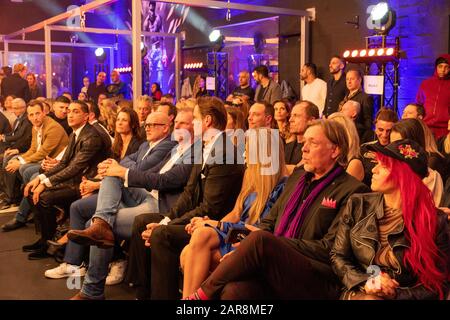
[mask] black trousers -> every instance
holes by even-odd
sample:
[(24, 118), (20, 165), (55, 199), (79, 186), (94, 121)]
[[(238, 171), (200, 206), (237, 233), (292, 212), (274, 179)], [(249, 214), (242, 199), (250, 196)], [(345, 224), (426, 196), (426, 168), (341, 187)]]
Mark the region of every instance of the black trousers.
[(162, 217), (160, 214), (154, 213), (150, 213), (146, 214), (143, 214), (136, 216), (133, 224), (132, 234), (129, 246), (129, 255), (126, 279), (125, 279), (127, 283), (132, 283), (137, 290), (137, 295), (138, 299), (150, 299), (151, 279), (150, 275), (151, 271), (151, 252), (150, 248), (145, 246), (141, 235), (144, 230), (146, 230), (146, 225), (150, 223), (157, 223), (161, 221)]
[(151, 300), (173, 300), (182, 298), (179, 291), (180, 269), (180, 262), (179, 258), (182, 250), (189, 242), (191, 237), (185, 230), (185, 225), (169, 225), (157, 227), (152, 233), (150, 241), (152, 250), (151, 255)]
[(41, 232), (41, 240), (51, 240), (54, 236), (57, 228), (56, 217), (57, 210), (54, 206), (58, 206), (66, 212), (69, 212), (71, 203), (77, 200), (81, 197), (79, 189), (79, 185), (65, 185), (63, 184), (45, 189), (40, 195), (39, 202), (35, 205), (33, 205), (32, 194), (27, 198), (32, 208), (37, 229)]
[(300, 299), (337, 299), (339, 295), (339, 287), (334, 276), (325, 277), (312, 267), (310, 260), (297, 250), (283, 238), (279, 238), (266, 231), (257, 231), (250, 234), (231, 255), (222, 262), (204, 282), (201, 287), (205, 294), (212, 299), (257, 299), (272, 298), (289, 300)]
[[(15, 156), (10, 156), (4, 157), (4, 154), (0, 158), (0, 162), (1, 166), (0, 171), (0, 183), (1, 189), (5, 195), (5, 200), (10, 203), (17, 202), (23, 197), (20, 191), (20, 182), (19, 177), (20, 177), (18, 169), (15, 173), (10, 173), (5, 170), (6, 164), (10, 159)], [(5, 167), (3, 166), (3, 162), (5, 162)]]

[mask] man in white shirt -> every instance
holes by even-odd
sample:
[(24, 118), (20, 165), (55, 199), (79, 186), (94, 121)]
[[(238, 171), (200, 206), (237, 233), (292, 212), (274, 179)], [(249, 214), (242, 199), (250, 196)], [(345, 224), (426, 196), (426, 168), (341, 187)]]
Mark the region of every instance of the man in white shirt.
[(305, 84), (302, 90), (302, 100), (310, 101), (316, 105), (319, 109), (320, 115), (323, 113), (326, 99), (327, 91), (327, 86), (326, 82), (321, 79), (317, 78), (317, 66), (313, 63), (306, 63), (302, 68), (300, 74), (301, 81), (305, 81)]

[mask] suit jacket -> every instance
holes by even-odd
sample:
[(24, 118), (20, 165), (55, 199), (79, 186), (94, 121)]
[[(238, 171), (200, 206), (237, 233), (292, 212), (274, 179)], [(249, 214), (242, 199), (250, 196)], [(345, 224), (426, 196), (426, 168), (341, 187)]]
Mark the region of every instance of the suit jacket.
[(355, 122), (361, 142), (364, 143), (373, 140), (372, 122), (373, 112), (373, 104), (374, 104), (372, 96), (368, 95), (360, 90), (355, 93), (355, 94), (351, 96), (347, 96), (344, 100), (346, 99), (355, 101), (360, 103), (361, 107), (361, 110)]
[(105, 128), (104, 129), (98, 121), (91, 125), (97, 130), (97, 131), (102, 141), (102, 148), (105, 153), (105, 158), (110, 158), (112, 155), (112, 142), (111, 137)]
[(303, 144), (297, 142), (297, 140), (293, 140), (295, 141), (290, 142), (285, 145), (285, 160), (286, 164), (294, 165), (298, 164), (301, 160), (302, 156), (302, 148)]
[(156, 166), (144, 172), (142, 172), (135, 170), (129, 170), (128, 175), (128, 186), (131, 187), (145, 188), (149, 191), (154, 190), (159, 190), (158, 194), (159, 212), (168, 212), (173, 205), (177, 200), (188, 182), (194, 163), (197, 154), (197, 159), (201, 158), (200, 151), (201, 153), (201, 140), (199, 139), (192, 145), (190, 149), (186, 150), (180, 158), (175, 163), (171, 169), (161, 174), (159, 172), (171, 157), (171, 153), (170, 151), (162, 162)]
[[(344, 172), (320, 192), (312, 204), (300, 228), (297, 239), (285, 239), (308, 259), (316, 270), (323, 274), (334, 277), (330, 264), (329, 255), (334, 242), (335, 236), (341, 213), (344, 209), (348, 199), (353, 193), (368, 192), (369, 188), (345, 172)], [(303, 166), (294, 170), (287, 182), (283, 192), (267, 216), (261, 222), (258, 227), (273, 233), (280, 222), (286, 206), (300, 178), (305, 173)], [(324, 199), (336, 200), (334, 208), (322, 205)]]
[(16, 129), (9, 134), (5, 135), (5, 144), (6, 148), (18, 149), (20, 153), (26, 152), (29, 148), (31, 143), (32, 131), (32, 123), (28, 120), (26, 112), (18, 119), (19, 123)]
[(74, 133), (71, 134), (69, 138), (69, 144), (60, 162), (54, 167), (45, 173), (46, 176), (50, 181), (53, 186), (63, 183), (66, 184), (75, 185), (80, 183), (83, 175), (89, 178), (95, 177), (97, 173), (97, 165), (106, 158), (103, 152), (101, 139), (97, 132), (97, 130), (87, 123), (80, 132), (79, 137), (75, 140)]
[(131, 170), (136, 170), (141, 172), (152, 168), (160, 163), (164, 159), (167, 154), (177, 143), (176, 141), (171, 141), (170, 135), (161, 141), (143, 158), (147, 152), (149, 148), (149, 144), (147, 141), (141, 144), (138, 151), (126, 157), (120, 161), (121, 165)]
[[(138, 150), (140, 146), (144, 141), (140, 138), (136, 136), (133, 136), (129, 144), (125, 153), (124, 158), (138, 151)], [(115, 154), (111, 155), (118, 161), (120, 161), (120, 155), (113, 155)]]
[(38, 134), (35, 128), (32, 129), (32, 137), (30, 149), (20, 156), (28, 163), (33, 163), (38, 162), (42, 160), (47, 156), (54, 158), (67, 146), (68, 142), (68, 137), (64, 129), (55, 121), (49, 117), (45, 117), (44, 122), (43, 120), (41, 147), (37, 151), (37, 136)]
[(1, 91), (3, 96), (5, 97), (9, 95), (13, 95), (24, 100), (28, 103), (31, 98), (30, 90), (29, 89), (28, 82), (24, 79), (17, 73), (14, 73), (2, 80), (1, 85)]
[[(263, 96), (262, 100), (272, 104), (276, 101), (281, 99), (282, 97), (282, 93), (281, 88), (279, 84), (272, 80), (271, 79), (266, 90)], [(257, 100), (259, 96), (260, 90), (264, 90), (261, 85), (258, 85), (255, 92), (255, 100)]]
[[(237, 161), (238, 157), (243, 156), (238, 154), (235, 147), (225, 133), (222, 133), (213, 146), (211, 154), (215, 161), (204, 166), (201, 164), (195, 164), (192, 169), (187, 185), (175, 204), (166, 215), (172, 220), (168, 224), (184, 225), (189, 223), (190, 219), (197, 216), (208, 216), (212, 219), (219, 220), (233, 209), (236, 200), (241, 188), (244, 170), (243, 162)], [(233, 149), (227, 151), (227, 146)]]
[(10, 132), (11, 130), (11, 126), (9, 121), (7, 117), (0, 111), (0, 134), (6, 134)]

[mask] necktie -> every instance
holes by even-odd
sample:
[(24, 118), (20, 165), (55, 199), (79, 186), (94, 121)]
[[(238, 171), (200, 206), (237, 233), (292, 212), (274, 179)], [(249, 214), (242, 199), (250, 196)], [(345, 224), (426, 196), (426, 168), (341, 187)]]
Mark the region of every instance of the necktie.
[(20, 120), (21, 119), (17, 118), (16, 119), (14, 122), (13, 128), (13, 132), (12, 134), (13, 136), (19, 124)]

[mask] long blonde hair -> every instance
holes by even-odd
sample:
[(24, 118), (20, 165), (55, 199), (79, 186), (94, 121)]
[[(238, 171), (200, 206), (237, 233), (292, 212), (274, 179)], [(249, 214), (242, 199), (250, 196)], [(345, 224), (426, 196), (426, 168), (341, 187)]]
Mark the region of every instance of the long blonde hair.
[[(250, 158), (249, 147), (251, 143), (257, 145), (257, 156), (256, 163), (248, 163), (245, 171), (241, 190), (236, 202), (233, 212), (242, 213), (244, 202), (248, 195), (254, 192), (256, 193), (256, 198), (249, 210), (246, 223), (253, 224), (257, 222), (263, 212), (265, 206), (270, 194), (281, 178), (287, 175), (284, 157), (284, 147), (277, 130), (266, 128), (253, 129), (257, 134), (247, 134), (246, 151), (246, 158), (248, 162)], [(269, 158), (271, 164), (278, 161), (278, 170), (272, 174), (265, 175), (261, 174), (268, 166), (262, 163), (260, 148), (263, 141), (266, 136), (267, 144), (264, 149), (270, 151), (276, 151), (269, 155), (262, 155)], [(271, 150), (273, 138), (278, 140), (278, 150)]]
[(347, 156), (348, 163), (354, 158), (359, 156), (360, 152), (360, 141), (358, 133), (356, 127), (354, 123), (351, 119), (340, 112), (336, 112), (331, 114), (328, 119), (334, 121), (341, 124), (344, 128), (346, 132), (348, 138), (349, 144), (349, 148)]
[(101, 120), (105, 125), (110, 133), (114, 133), (115, 131), (115, 124), (117, 116), (117, 106), (112, 99), (105, 99), (100, 103), (99, 107), (101, 116)]
[(418, 120), (422, 126), (424, 132), (425, 140), (425, 151), (429, 154), (434, 153), (438, 154), (442, 157), (444, 157), (439, 151), (437, 147), (436, 141), (434, 137), (432, 132), (423, 120), (419, 119)]

